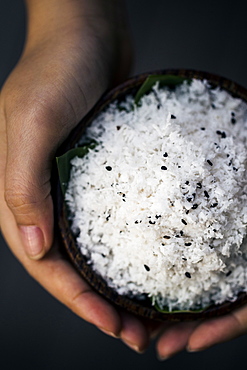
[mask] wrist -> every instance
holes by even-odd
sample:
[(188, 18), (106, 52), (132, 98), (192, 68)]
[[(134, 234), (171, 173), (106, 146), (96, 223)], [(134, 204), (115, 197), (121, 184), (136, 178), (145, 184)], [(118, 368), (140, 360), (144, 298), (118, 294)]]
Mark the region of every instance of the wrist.
[(40, 36), (51, 35), (55, 32), (62, 32), (66, 31), (70, 28), (72, 31), (76, 28), (91, 27), (100, 31), (99, 33), (112, 30), (117, 31), (126, 28), (126, 19), (123, 4), (123, 0), (41, 0), (25, 0), (27, 9), (28, 23), (28, 42), (31, 39), (37, 40)]
[[(115, 83), (125, 78), (129, 71), (131, 60), (131, 48), (123, 0), (35, 0), (25, 0), (27, 6), (28, 20), (27, 34), (26, 43), (23, 56), (29, 55), (41, 47), (44, 49), (48, 46), (50, 50), (54, 48), (58, 50), (60, 44), (65, 49), (73, 51), (74, 56), (77, 50), (82, 49), (86, 57), (90, 56), (96, 49), (98, 54), (101, 49), (101, 59), (109, 66), (109, 72), (112, 76)], [(90, 52), (87, 56), (87, 50), (90, 46)]]
[(26, 49), (31, 49), (42, 43), (46, 40), (51, 40), (55, 37), (62, 36), (64, 34), (72, 33), (74, 28), (83, 27), (83, 8), (85, 1), (83, 0), (41, 0), (25, 0), (27, 11), (27, 32)]

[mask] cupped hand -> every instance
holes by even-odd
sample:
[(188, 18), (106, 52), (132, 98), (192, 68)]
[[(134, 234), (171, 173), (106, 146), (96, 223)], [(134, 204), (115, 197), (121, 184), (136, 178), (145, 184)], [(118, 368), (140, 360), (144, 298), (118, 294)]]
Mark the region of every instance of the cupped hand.
[(149, 340), (154, 334), (161, 333), (157, 343), (157, 350), (160, 358), (168, 357), (186, 348), (197, 350), (230, 339), (247, 331), (247, 307), (243, 308), (225, 317), (200, 323), (161, 324), (139, 319), (132, 315), (117, 309), (93, 291), (64, 258), (59, 252), (58, 240), (53, 233), (53, 204), (51, 196), (51, 166), (56, 150), (73, 128), (95, 103), (106, 89), (127, 75), (130, 54), (127, 35), (118, 2), (111, 0), (93, 0), (89, 2), (85, 0), (42, 0), (26, 0), (29, 13), (29, 28), (25, 50), (18, 64), (8, 79), (1, 93), (0, 103), (0, 223), (2, 232), (11, 250), (30, 274), (49, 292), (78, 315), (110, 335), (121, 337), (125, 343), (135, 350), (141, 352), (147, 347)]
[(59, 252), (57, 237), (53, 233), (53, 204), (51, 196), (51, 168), (56, 150), (75, 126), (96, 102), (105, 90), (126, 76), (130, 58), (130, 50), (128, 38), (123, 19), (120, 2), (112, 1), (93, 0), (89, 2), (84, 0), (45, 0), (41, 2), (36, 0), (27, 0), (29, 19), (27, 42), (22, 56), (17, 66), (11, 74), (1, 92), (0, 104), (0, 223), (2, 232), (11, 250), (30, 274), (48, 291), (82, 318), (92, 323), (105, 332), (114, 336), (120, 336), (128, 345), (137, 350), (142, 350), (148, 344), (148, 332), (144, 325), (133, 316), (118, 310), (93, 291), (62, 256)]

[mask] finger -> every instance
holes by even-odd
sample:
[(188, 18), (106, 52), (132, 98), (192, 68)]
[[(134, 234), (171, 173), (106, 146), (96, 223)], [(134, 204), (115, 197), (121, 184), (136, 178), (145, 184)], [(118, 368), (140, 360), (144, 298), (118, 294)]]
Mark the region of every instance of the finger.
[(28, 256), (34, 259), (40, 259), (50, 249), (53, 238), (53, 204), (50, 192), (51, 192), (50, 180), (51, 172), (52, 160), (54, 152), (67, 133), (63, 132), (59, 125), (59, 118), (56, 114), (49, 110), (49, 105), (44, 108), (36, 103), (36, 108), (26, 107), (25, 111), (17, 106), (16, 112), (9, 115), (6, 120), (7, 126), (7, 134), (8, 146), (5, 183), (5, 198), (8, 206), (14, 215), (22, 240), (23, 246)]
[(247, 308), (246, 306), (233, 312), (232, 313), (222, 317), (209, 320), (206, 321), (197, 327), (190, 337), (188, 345), (188, 351), (193, 352), (203, 350), (212, 346), (218, 343), (224, 342), (235, 338), (247, 332)]
[(170, 323), (169, 322), (163, 323), (162, 322), (150, 319), (148, 319), (144, 321), (146, 329), (147, 329), (149, 336), (149, 338), (153, 340), (157, 338), (164, 329), (170, 325)]
[(166, 328), (160, 337), (157, 343), (157, 352), (159, 360), (164, 360), (169, 358), (179, 352), (185, 349), (187, 345), (189, 337), (194, 329), (198, 324), (197, 322), (184, 322), (172, 324)]
[(149, 334), (147, 329), (140, 319), (131, 314), (126, 311), (121, 311), (120, 314), (122, 322), (122, 328), (121, 333), (120, 335), (123, 342), (129, 347), (135, 351), (139, 353), (145, 353), (143, 352), (147, 349), (149, 342)]
[(66, 305), (71, 310), (81, 318), (95, 325), (100, 329), (112, 336), (119, 336), (122, 327), (120, 317), (116, 309), (103, 298), (92, 290), (90, 286), (79, 276), (72, 266), (58, 254), (55, 245), (50, 252), (42, 259), (38, 261), (33, 261), (28, 258), (22, 249), (15, 250), (15, 254), (25, 267), (32, 277), (36, 280), (50, 293), (62, 303)]
[(39, 261), (29, 262), (32, 263), (32, 267), (29, 267), (29, 271), (42, 285), (45, 288), (54, 296), (80, 317), (89, 322), (95, 325), (106, 333), (113, 336), (119, 337), (122, 325), (120, 317), (116, 309), (102, 297), (93, 291), (89, 285), (78, 275), (68, 262), (56, 254), (56, 251), (52, 250), (45, 258)]
[(20, 246), (20, 236), (12, 213), (8, 208), (3, 198), (3, 185), (0, 181), (0, 222), (3, 234), (7, 242), (11, 247), (14, 254), (34, 279), (35, 279), (49, 292), (62, 303), (64, 304), (75, 313), (82, 318), (95, 325), (105, 331), (113, 335), (118, 336), (121, 331), (121, 319), (116, 309), (104, 299), (93, 291), (89, 286), (75, 270), (68, 261), (62, 258), (58, 251), (58, 245), (54, 242), (53, 247), (50, 251), (43, 259), (36, 261), (31, 260)]

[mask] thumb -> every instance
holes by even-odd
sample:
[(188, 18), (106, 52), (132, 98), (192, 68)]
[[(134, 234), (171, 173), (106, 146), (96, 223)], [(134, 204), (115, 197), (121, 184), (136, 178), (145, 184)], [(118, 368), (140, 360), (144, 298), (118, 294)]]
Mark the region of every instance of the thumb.
[(14, 215), (20, 234), (24, 250), (31, 259), (38, 259), (42, 258), (52, 245), (53, 237), (53, 204), (51, 194), (51, 186), (50, 182), (52, 158), (58, 144), (58, 129), (57, 129), (41, 115), (38, 117), (24, 117), (25, 126), (12, 121), (7, 123), (7, 134), (8, 142), (7, 159), (5, 175), (5, 199), (8, 206)]

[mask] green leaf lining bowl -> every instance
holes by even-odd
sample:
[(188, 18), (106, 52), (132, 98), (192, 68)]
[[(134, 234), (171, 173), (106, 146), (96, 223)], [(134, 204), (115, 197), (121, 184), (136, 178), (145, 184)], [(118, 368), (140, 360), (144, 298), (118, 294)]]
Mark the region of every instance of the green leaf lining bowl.
[(70, 166), (69, 162), (76, 154), (85, 155), (85, 149), (77, 148), (77, 144), (86, 128), (102, 110), (104, 110), (112, 101), (117, 100), (121, 101), (128, 94), (135, 96), (135, 103), (138, 104), (141, 97), (148, 92), (157, 80), (162, 84), (173, 87), (185, 80), (189, 80), (193, 78), (201, 80), (207, 80), (212, 87), (219, 87), (225, 90), (233, 96), (241, 99), (247, 103), (247, 90), (239, 85), (225, 78), (209, 73), (200, 71), (179, 69), (172, 69), (146, 73), (133, 77), (105, 94), (94, 107), (77, 126), (60, 149), (58, 153), (58, 164), (62, 185), (60, 183), (58, 175), (56, 179), (55, 199), (57, 215), (56, 215), (63, 246), (69, 258), (74, 266), (80, 274), (92, 287), (97, 292), (102, 295), (113, 304), (118, 306), (140, 316), (154, 320), (167, 321), (184, 321), (202, 319), (219, 316), (227, 313), (247, 303), (247, 293), (240, 292), (237, 299), (233, 302), (227, 301), (219, 305), (213, 305), (200, 310), (182, 311), (173, 311), (161, 310), (157, 307), (152, 305), (149, 297), (145, 300), (140, 300), (120, 295), (113, 289), (109, 287), (102, 277), (97, 274), (88, 263), (86, 257), (82, 255), (77, 245), (75, 237), (71, 231), (66, 212), (66, 206), (63, 197), (63, 193), (66, 188)]

